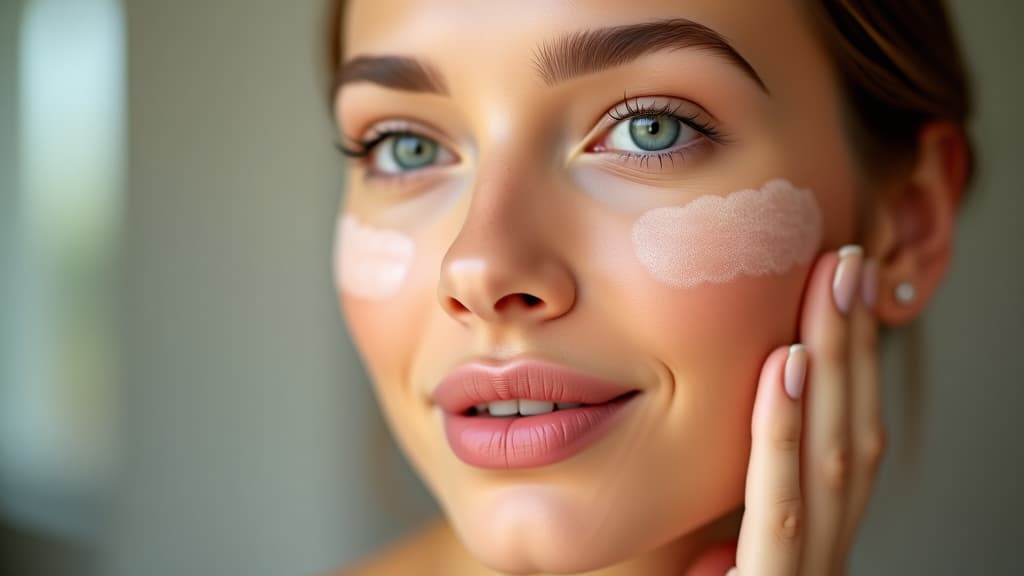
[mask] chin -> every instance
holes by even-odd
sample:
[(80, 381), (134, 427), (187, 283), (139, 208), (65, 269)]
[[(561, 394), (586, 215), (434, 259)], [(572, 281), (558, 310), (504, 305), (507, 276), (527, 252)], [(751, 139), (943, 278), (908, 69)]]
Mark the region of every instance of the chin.
[(608, 534), (609, 525), (595, 516), (587, 518), (564, 518), (547, 511), (543, 515), (535, 514), (509, 519), (474, 518), (472, 529), (464, 530), (456, 529), (465, 547), (477, 560), (491, 569), (510, 574), (533, 574), (539, 572), (553, 574), (576, 574), (594, 570), (621, 562), (644, 551), (630, 548), (619, 530), (612, 530), (620, 534)]
[(571, 574), (585, 572), (617, 564), (640, 555), (676, 534), (685, 533), (687, 527), (663, 525), (644, 506), (636, 507), (633, 500), (620, 494), (617, 498), (598, 497), (592, 493), (582, 498), (587, 491), (533, 484), (504, 487), (480, 494), (478, 498), (458, 502), (458, 509), (448, 511), (448, 517), (464, 546), (478, 561), (492, 569), (508, 574), (531, 574), (539, 572), (555, 574)]

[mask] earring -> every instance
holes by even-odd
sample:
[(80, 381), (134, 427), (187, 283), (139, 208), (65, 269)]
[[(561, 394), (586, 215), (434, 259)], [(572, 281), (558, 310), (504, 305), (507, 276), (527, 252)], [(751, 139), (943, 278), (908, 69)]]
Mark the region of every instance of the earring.
[(914, 301), (916, 294), (916, 290), (913, 284), (909, 281), (899, 282), (894, 291), (894, 295), (897, 302), (904, 306), (909, 305)]

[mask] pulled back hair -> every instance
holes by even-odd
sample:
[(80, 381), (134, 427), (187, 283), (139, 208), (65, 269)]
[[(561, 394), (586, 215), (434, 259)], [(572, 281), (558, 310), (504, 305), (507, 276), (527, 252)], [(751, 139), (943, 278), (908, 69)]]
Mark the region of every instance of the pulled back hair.
[[(818, 20), (824, 41), (835, 63), (845, 98), (847, 128), (863, 168), (869, 175), (877, 177), (907, 167), (916, 157), (919, 129), (929, 121), (944, 120), (960, 126), (965, 131), (973, 105), (966, 69), (949, 17), (947, 8), (942, 0), (814, 0), (809, 2)], [(973, 161), (969, 160), (968, 171), (973, 170)]]

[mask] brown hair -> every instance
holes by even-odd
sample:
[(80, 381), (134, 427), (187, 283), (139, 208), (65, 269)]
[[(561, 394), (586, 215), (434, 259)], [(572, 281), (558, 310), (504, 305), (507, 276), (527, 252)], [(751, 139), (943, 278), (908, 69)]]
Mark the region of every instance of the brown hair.
[[(936, 120), (950, 121), (960, 126), (968, 143), (968, 175), (974, 171), (974, 159), (965, 128), (973, 106), (965, 65), (943, 0), (808, 0), (817, 19), (825, 43), (833, 58), (845, 98), (845, 122), (862, 170), (870, 180), (877, 180), (908, 169), (917, 158), (919, 130), (928, 122)], [(908, 326), (902, 340), (904, 351), (902, 366), (905, 386), (902, 392), (905, 473), (916, 470), (915, 462), (920, 453), (922, 431), (925, 421), (924, 403), (927, 378), (924, 335), (919, 319)], [(891, 338), (890, 330), (882, 330), (883, 339)]]
[(834, 60), (846, 100), (847, 128), (865, 170), (871, 176), (879, 177), (908, 166), (916, 157), (919, 129), (930, 120), (947, 120), (965, 128), (972, 106), (966, 71), (944, 0), (811, 0), (811, 7), (817, 18), (824, 41)]

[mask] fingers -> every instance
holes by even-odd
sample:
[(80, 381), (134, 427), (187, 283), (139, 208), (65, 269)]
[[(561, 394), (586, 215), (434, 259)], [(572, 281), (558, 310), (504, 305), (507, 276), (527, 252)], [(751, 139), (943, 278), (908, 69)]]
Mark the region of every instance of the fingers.
[[(868, 502), (885, 443), (878, 372), (877, 327), (871, 307), (877, 281), (873, 263), (864, 261), (862, 249), (850, 245), (820, 258), (810, 276), (800, 323), (801, 340), (807, 346), (775, 349), (763, 366), (752, 421), (752, 450), (747, 479), (746, 510), (737, 554), (738, 574), (788, 575), (844, 574), (850, 548)], [(801, 405), (799, 383), (806, 381)]]
[(775, 349), (762, 367), (751, 424), (752, 444), (746, 484), (746, 507), (737, 550), (738, 573), (771, 576), (792, 576), (799, 569), (804, 530), (804, 506), (800, 485), (800, 465), (802, 418), (801, 400), (807, 368), (807, 351), (800, 345)]
[(807, 508), (807, 533), (813, 535), (813, 541), (805, 549), (800, 574), (832, 574), (836, 561), (841, 528), (845, 521), (851, 469), (850, 414), (850, 341), (848, 313), (853, 307), (858, 294), (863, 258), (862, 250), (856, 246), (845, 246), (838, 253), (822, 256), (813, 270), (801, 319), (801, 338), (807, 347), (811, 358), (806, 399), (806, 429), (803, 439), (804, 469), (801, 476)]
[[(850, 315), (850, 363), (851, 453), (852, 461), (847, 511), (840, 533), (837, 560), (844, 563), (848, 557), (871, 494), (878, 467), (881, 461), (886, 444), (882, 411), (881, 387), (878, 364), (878, 338), (877, 323), (873, 315), (874, 298), (877, 291), (877, 262), (869, 260), (864, 262), (860, 296)], [(842, 566), (836, 565), (837, 572), (841, 572)]]

